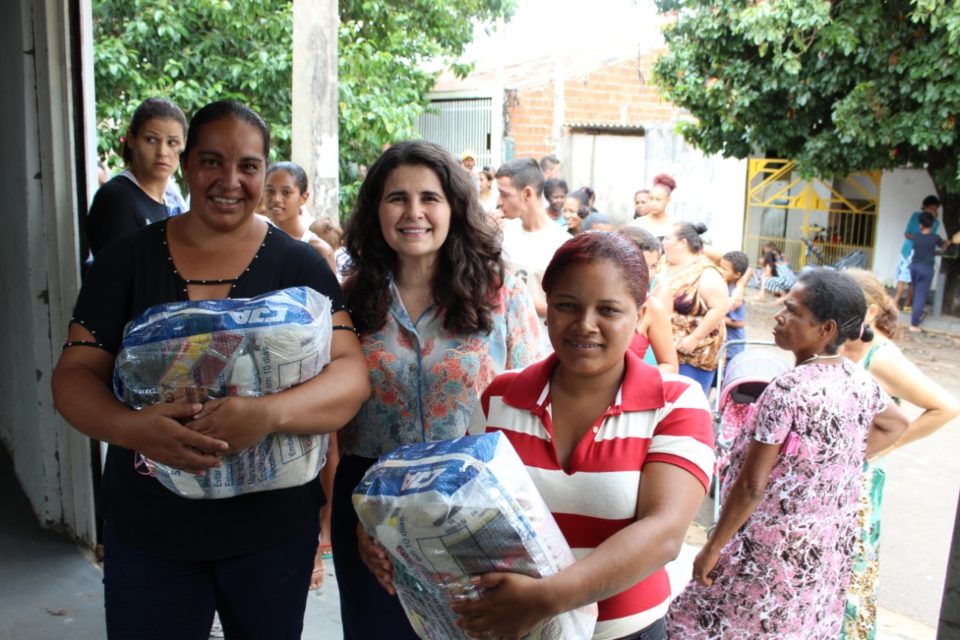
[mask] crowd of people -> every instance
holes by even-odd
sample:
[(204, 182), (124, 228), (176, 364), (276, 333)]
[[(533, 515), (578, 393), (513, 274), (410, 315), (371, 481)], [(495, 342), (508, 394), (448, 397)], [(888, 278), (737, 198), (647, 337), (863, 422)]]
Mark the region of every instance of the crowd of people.
[[(90, 210), (88, 229), (94, 259), (85, 276), (52, 384), (57, 408), (78, 431), (109, 444), (100, 499), (104, 529), (106, 614), (109, 637), (207, 638), (216, 612), (227, 638), (300, 638), (308, 588), (321, 587), (324, 556), (334, 559), (345, 638), (417, 638), (396, 596), (391, 554), (357, 521), (351, 493), (377, 459), (401, 446), (499, 430), (512, 442), (577, 558), (572, 565), (545, 579), (499, 572), (475, 576), (484, 596), (450, 605), (469, 638), (520, 638), (549, 617), (598, 602), (597, 639), (722, 638), (870, 638), (875, 628), (876, 567), (883, 456), (894, 448), (932, 433), (960, 412), (957, 402), (913, 367), (896, 346), (896, 306), (872, 274), (813, 269), (786, 287), (773, 338), (796, 361), (793, 369), (771, 381), (734, 445), (720, 519), (694, 564), (691, 583), (673, 595), (663, 567), (675, 558), (714, 474), (714, 426), (707, 398), (716, 391), (718, 366), (741, 353), (745, 322), (744, 290), (754, 271), (741, 247), (712, 247), (703, 224), (673, 219), (668, 206), (678, 181), (663, 173), (635, 195), (635, 218), (620, 230), (596, 208), (596, 194), (587, 186), (570, 191), (557, 157), (512, 159), (495, 168), (477, 166), (473, 150), (456, 156), (430, 142), (408, 141), (389, 146), (368, 170), (344, 229), (335, 219), (311, 216), (306, 172), (290, 161), (269, 164), (270, 129), (256, 113), (237, 101), (219, 101), (201, 108), (190, 120), (170, 101), (150, 98), (137, 109), (124, 140), (125, 171), (102, 186)], [(113, 397), (111, 378), (125, 324), (152, 304), (248, 297), (291, 286), (309, 286), (332, 300), (332, 360), (315, 379), (273, 395), (159, 404), (136, 412)], [(321, 477), (301, 486), (203, 502), (179, 497), (137, 469), (138, 455), (199, 475), (275, 432), (334, 435)], [(772, 291), (783, 270), (774, 246), (762, 254), (761, 292)], [(912, 423), (896, 407), (900, 397), (925, 409)], [(921, 215), (913, 244), (924, 247), (933, 223)], [(185, 202), (170, 185), (179, 166), (190, 189)]]

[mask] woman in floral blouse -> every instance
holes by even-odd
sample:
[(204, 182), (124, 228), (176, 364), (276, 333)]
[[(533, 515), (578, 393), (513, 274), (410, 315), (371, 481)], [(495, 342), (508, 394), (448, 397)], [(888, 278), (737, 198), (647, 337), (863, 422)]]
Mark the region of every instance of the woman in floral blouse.
[(397, 599), (380, 587), (358, 554), (358, 543), (377, 553), (357, 520), (350, 497), (355, 486), (377, 458), (404, 444), (447, 439), (464, 435), (479, 395), (498, 372), (529, 365), (539, 357), (539, 321), (525, 287), (506, 272), (500, 253), (500, 239), (487, 223), (469, 176), (443, 148), (420, 140), (391, 146), (370, 168), (345, 232), (346, 246), (353, 260), (344, 288), (370, 370), (372, 396), (340, 434), (342, 457), (334, 482), (333, 545), (345, 638), (416, 638)]

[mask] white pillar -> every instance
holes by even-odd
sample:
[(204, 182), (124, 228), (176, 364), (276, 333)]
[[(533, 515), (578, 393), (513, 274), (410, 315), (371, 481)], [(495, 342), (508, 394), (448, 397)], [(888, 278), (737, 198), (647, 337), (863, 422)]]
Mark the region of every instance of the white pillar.
[(338, 43), (338, 4), (333, 0), (293, 0), (293, 62), (291, 159), (305, 169), (309, 182), (311, 208), (315, 215), (338, 218), (338, 92), (337, 85)]

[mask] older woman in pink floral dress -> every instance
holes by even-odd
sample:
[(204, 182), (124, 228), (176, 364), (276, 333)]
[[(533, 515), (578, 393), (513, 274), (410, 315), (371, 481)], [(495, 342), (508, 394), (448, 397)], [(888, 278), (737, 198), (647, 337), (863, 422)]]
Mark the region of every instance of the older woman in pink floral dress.
[(860, 289), (849, 276), (836, 271), (817, 270), (804, 275), (788, 295), (776, 318), (775, 343), (795, 354), (797, 366), (771, 382), (759, 401), (751, 426), (743, 430), (734, 446), (730, 471), (735, 480), (724, 498), (723, 513), (709, 540), (694, 562), (693, 580), (669, 608), (668, 636), (679, 639), (718, 638), (835, 639), (840, 633), (846, 588), (849, 580), (853, 534), (864, 457), (891, 445), (907, 426), (907, 420), (870, 376), (836, 352), (842, 342), (870, 337), (870, 328), (863, 325), (866, 306)]

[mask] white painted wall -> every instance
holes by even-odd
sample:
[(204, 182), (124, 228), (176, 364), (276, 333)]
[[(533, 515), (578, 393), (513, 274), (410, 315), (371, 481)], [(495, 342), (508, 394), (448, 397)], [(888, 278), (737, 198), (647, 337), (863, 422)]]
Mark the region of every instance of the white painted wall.
[(0, 396), (5, 404), (0, 414), (0, 437), (12, 455), (17, 476), (41, 523), (64, 527), (91, 542), (94, 534), (93, 501), (89, 441), (67, 425), (54, 410), (50, 388), (51, 373), (65, 335), (79, 280), (77, 236), (78, 196), (88, 176), (76, 170), (76, 149), (85, 147), (75, 137), (90, 121), (73, 110), (75, 94), (83, 92), (77, 83), (83, 72), (73, 67), (70, 33), (78, 33), (90, 48), (90, 4), (80, 3), (81, 24), (74, 30), (68, 26), (68, 3), (51, 0), (16, 0), (0, 3), (0, 54), (5, 70), (0, 76), (0, 119), (4, 124), (4, 144), (0, 146), (0, 192), (5, 194), (7, 215), (0, 239), (0, 293), (3, 297), (0, 324), (5, 340), (0, 341), (0, 359), (6, 366), (6, 375), (0, 377)]
[(562, 153), (563, 171), (571, 191), (589, 185), (596, 193), (596, 210), (609, 217), (615, 226), (621, 226), (632, 220), (634, 211), (633, 200), (634, 193), (641, 188), (645, 153), (645, 138), (641, 136), (613, 135), (608, 134), (598, 135), (575, 133), (565, 138), (566, 146)]
[(708, 241), (723, 252), (741, 249), (743, 234), (747, 165), (746, 160), (728, 159), (718, 156), (707, 156), (684, 141), (674, 130), (672, 124), (648, 125), (646, 132), (646, 156), (641, 184), (649, 187), (657, 174), (667, 173), (675, 179), (677, 187), (671, 196), (668, 212), (677, 220), (688, 222), (702, 222), (708, 226)]
[(894, 285), (896, 268), (903, 240), (903, 233), (912, 211), (918, 211), (925, 196), (937, 193), (927, 171), (919, 169), (898, 169), (884, 172), (881, 179), (879, 218), (878, 222), (874, 271), (879, 278), (888, 285)]

